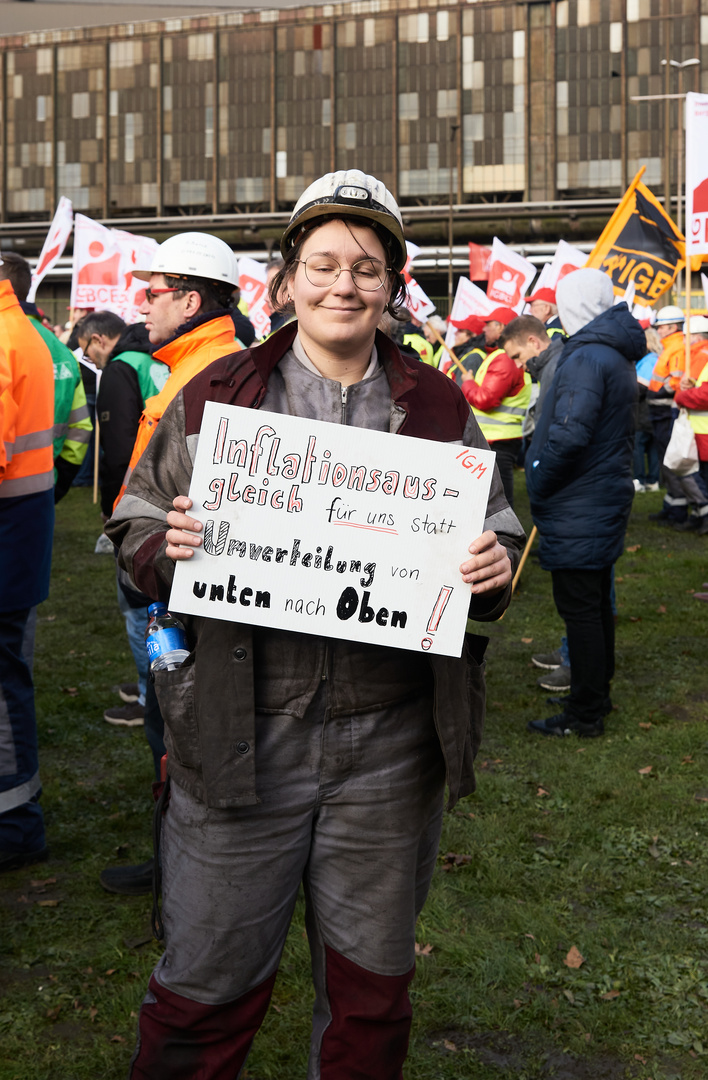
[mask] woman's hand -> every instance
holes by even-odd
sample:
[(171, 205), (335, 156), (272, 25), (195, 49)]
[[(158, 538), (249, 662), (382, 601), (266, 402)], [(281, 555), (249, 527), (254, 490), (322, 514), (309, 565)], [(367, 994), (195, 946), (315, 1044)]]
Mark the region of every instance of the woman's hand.
[(498, 541), (495, 532), (488, 530), (470, 544), (468, 549), (472, 557), (459, 567), (464, 581), (471, 585), (471, 591), (474, 595), (498, 591), (506, 587), (512, 581), (512, 572), (511, 563), (506, 549)]
[(202, 523), (184, 512), (192, 508), (192, 501), (186, 496), (177, 496), (173, 501), (174, 510), (169, 512), (166, 519), (170, 528), (166, 534), (167, 545), (166, 552), (167, 556), (174, 561), (181, 561), (191, 558), (193, 554), (193, 549), (202, 543), (202, 537), (196, 534), (202, 531)]

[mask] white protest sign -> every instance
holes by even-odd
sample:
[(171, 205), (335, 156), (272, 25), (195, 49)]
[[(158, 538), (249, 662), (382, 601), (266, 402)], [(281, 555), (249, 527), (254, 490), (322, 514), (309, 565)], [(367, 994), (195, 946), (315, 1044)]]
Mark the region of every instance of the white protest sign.
[(494, 236), (488, 274), (487, 297), (495, 302), (494, 306), (502, 306), (514, 309), (519, 315), (524, 307), (526, 290), (536, 274), (536, 267), (529, 261)]
[(265, 265), (246, 256), (238, 260), (239, 287), (248, 310), (248, 316), (254, 327), (258, 338), (263, 339), (270, 331), (270, 320), (271, 310), (268, 300), (267, 275)]
[(461, 276), (458, 281), (457, 290), (449, 318), (445, 341), (449, 348), (453, 347), (457, 331), (452, 322), (461, 322), (471, 315), (488, 316), (498, 305), (488, 300), (486, 294), (477, 286), (466, 277)]
[(428, 318), (435, 310), (435, 305), (415, 279), (410, 275), (410, 265), (422, 249), (406, 240), (407, 260), (403, 271), (403, 275), (406, 282), (406, 295), (402, 304), (411, 316), (421, 323), (425, 323)]
[(169, 608), (177, 612), (399, 648), (460, 656), (471, 594), (458, 571), (472, 540), (482, 534), (495, 455), (487, 451), (208, 402), (205, 407), (189, 495), (194, 505), (190, 513), (203, 522), (203, 544), (190, 559), (176, 563)]
[(31, 284), (27, 297), (27, 302), (34, 303), (38, 287), (45, 276), (62, 255), (73, 227), (73, 209), (71, 200), (62, 196), (59, 202), (49, 231), (46, 238), (35, 269), (32, 274)]
[(707, 308), (708, 306), (708, 277), (705, 273), (701, 273), (701, 281), (703, 290)]
[(687, 93), (686, 98), (686, 241), (687, 255), (708, 254), (708, 94)]

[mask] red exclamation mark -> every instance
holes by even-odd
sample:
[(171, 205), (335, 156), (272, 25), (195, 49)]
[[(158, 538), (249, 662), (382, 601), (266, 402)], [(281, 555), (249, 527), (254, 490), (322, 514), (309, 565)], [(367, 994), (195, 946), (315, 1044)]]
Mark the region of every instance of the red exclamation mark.
[[(433, 634), (438, 630), (440, 622), (451, 595), (453, 591), (453, 587), (443, 586), (440, 591), (434, 606), (426, 629), (429, 634)], [(432, 647), (433, 641), (432, 637), (425, 637), (421, 643), (422, 648), (427, 651)]]

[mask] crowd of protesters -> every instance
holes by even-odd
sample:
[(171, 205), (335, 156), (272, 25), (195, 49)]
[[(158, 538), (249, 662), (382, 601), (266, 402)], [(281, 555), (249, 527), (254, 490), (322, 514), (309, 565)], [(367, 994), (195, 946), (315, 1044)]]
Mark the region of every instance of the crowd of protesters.
[[(140, 322), (130, 326), (110, 311), (83, 312), (64, 345), (27, 300), (31, 268), (17, 254), (0, 255), (0, 853), (0, 872), (46, 860), (32, 672), (35, 608), (48, 594), (54, 507), (77, 479), (91, 438), (93, 396), (100, 444), (101, 515), (115, 555), (116, 594), (136, 668), (135, 682), (120, 686), (121, 701), (103, 714), (108, 723), (144, 727), (162, 792), (162, 851), (142, 865), (106, 867), (100, 881), (108, 892), (138, 896), (162, 885), (165, 952), (154, 973), (141, 1010), (131, 1077), (172, 1077), (188, 1048), (195, 1076), (237, 1075), (266, 1012), (298, 887), (304, 885), (316, 991), (309, 1077), (399, 1078), (408, 1040), (415, 923), (431, 881), (447, 783), (450, 805), (471, 790), (484, 710), (483, 660), (486, 641), (473, 624), (500, 618), (511, 598), (511, 579), (526, 538), (514, 512), (514, 470), (524, 466), (539, 550), (566, 633), (557, 651), (536, 658), (557, 711), (528, 725), (533, 735), (598, 737), (610, 712), (615, 630), (613, 575), (635, 495), (666, 489), (657, 524), (708, 536), (708, 321), (667, 305), (644, 327), (614, 295), (610, 278), (584, 268), (527, 297), (527, 314), (502, 307), (455, 324), (452, 349), (443, 344), (444, 320), (407, 321), (402, 305), (406, 256), (400, 210), (376, 178), (352, 171), (324, 176), (300, 196), (269, 272), (272, 332), (261, 344), (237, 306), (238, 262), (226, 243), (202, 232), (178, 234), (161, 244), (151, 264), (133, 272), (146, 284)], [(190, 655), (180, 669), (150, 679), (144, 642), (150, 603), (168, 599), (175, 562), (190, 558), (202, 539), (187, 496), (202, 412), (208, 399), (391, 432), (494, 449), (497, 463), (482, 533), (461, 550), (460, 577), (470, 590), (470, 620), (461, 659), (415, 653), (185, 616)], [(695, 437), (696, 468), (672, 471), (664, 463), (678, 409), (685, 409)], [(101, 377), (85, 389), (73, 349)], [(362, 749), (355, 767), (347, 750), (354, 739)], [(331, 404), (348, 394), (347, 415)]]

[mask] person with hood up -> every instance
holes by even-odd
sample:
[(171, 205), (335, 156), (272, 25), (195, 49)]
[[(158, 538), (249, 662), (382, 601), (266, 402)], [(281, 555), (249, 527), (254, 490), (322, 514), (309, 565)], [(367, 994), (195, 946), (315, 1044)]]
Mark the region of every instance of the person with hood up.
[(550, 736), (598, 736), (604, 733), (603, 719), (610, 709), (610, 683), (614, 673), (614, 620), (611, 603), (611, 568), (621, 553), (634, 492), (632, 465), (637, 389), (635, 364), (646, 352), (645, 334), (624, 303), (613, 307), (614, 296), (611, 278), (596, 269), (582, 268), (560, 281), (557, 296), (560, 318), (570, 336), (559, 361), (526, 458), (527, 484), (534, 522), (540, 533), (540, 565), (552, 573), (554, 602), (566, 625), (571, 672), (571, 689), (560, 714), (528, 723), (529, 730)]

